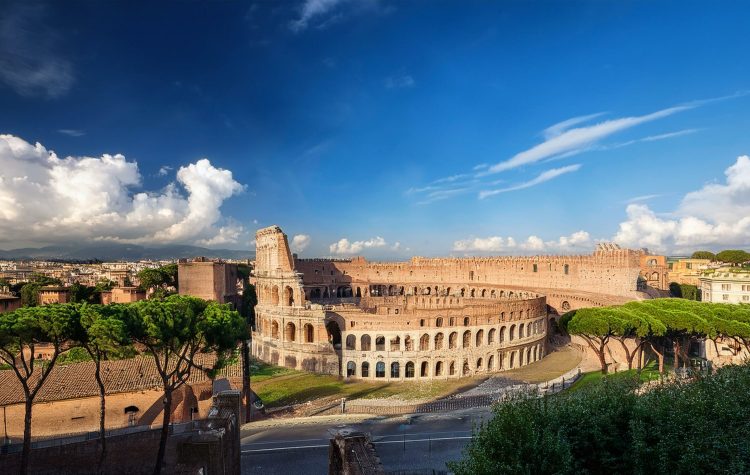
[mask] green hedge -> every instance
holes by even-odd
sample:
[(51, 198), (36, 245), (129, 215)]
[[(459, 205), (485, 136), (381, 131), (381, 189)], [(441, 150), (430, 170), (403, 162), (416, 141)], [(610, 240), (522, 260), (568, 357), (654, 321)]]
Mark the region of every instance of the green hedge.
[(637, 396), (634, 390), (638, 384), (635, 379), (609, 378), (576, 392), (538, 398), (530, 398), (497, 405), (492, 420), (479, 427), (462, 460), (448, 465), (457, 474), (532, 474), (627, 473), (640, 474), (663, 473), (750, 473), (750, 365), (724, 367), (713, 375), (688, 383), (665, 384)]
[(701, 294), (699, 289), (697, 286), (689, 284), (680, 284), (675, 282), (671, 282), (669, 286), (671, 296), (677, 298), (682, 298), (697, 301), (701, 301)]

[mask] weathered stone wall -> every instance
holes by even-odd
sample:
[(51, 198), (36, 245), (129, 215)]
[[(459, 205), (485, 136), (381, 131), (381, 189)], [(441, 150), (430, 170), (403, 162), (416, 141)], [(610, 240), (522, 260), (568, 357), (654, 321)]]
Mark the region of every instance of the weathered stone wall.
[(237, 265), (214, 261), (195, 260), (190, 262), (182, 261), (178, 263), (178, 282), (180, 294), (192, 296), (223, 303), (230, 303), (236, 307), (240, 301), (237, 291)]

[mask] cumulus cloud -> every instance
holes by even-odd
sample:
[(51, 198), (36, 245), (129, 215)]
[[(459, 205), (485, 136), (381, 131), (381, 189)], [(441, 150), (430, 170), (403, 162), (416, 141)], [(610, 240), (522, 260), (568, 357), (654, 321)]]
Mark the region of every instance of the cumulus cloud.
[(292, 249), (297, 252), (303, 252), (309, 245), (311, 241), (311, 236), (304, 234), (300, 234), (293, 236), (292, 243)]
[(384, 238), (378, 236), (365, 241), (357, 241), (351, 242), (348, 238), (343, 238), (329, 246), (329, 251), (335, 255), (351, 255), (360, 253), (366, 249), (379, 248), (385, 247), (387, 244)]
[(165, 165), (160, 167), (157, 173), (158, 176), (167, 176), (172, 169), (173, 171), (173, 167)]
[(121, 154), (92, 157), (59, 157), (39, 143), (33, 145), (13, 135), (0, 135), (0, 244), (9, 245), (84, 240), (100, 240), (131, 243), (185, 243), (224, 244), (236, 242), (245, 231), (236, 225), (227, 225), (219, 209), (225, 200), (243, 190), (243, 186), (233, 179), (231, 171), (214, 167), (206, 158), (178, 169), (175, 181), (158, 192), (136, 191), (141, 185), (141, 176), (136, 162), (129, 161)]
[(675, 211), (665, 216), (660, 216), (644, 204), (631, 204), (626, 207), (627, 220), (619, 225), (619, 229), (614, 238), (616, 242), (629, 247), (643, 247), (663, 251), (677, 251), (693, 249), (699, 247), (722, 247), (732, 245), (746, 246), (750, 241), (750, 156), (739, 156), (735, 163), (725, 170), (726, 179), (725, 183), (710, 183), (698, 190), (686, 194)]
[(519, 243), (512, 237), (495, 236), (483, 238), (472, 238), (455, 241), (453, 245), (453, 251), (468, 253), (505, 253), (516, 252), (524, 254), (533, 253), (550, 253), (554, 252), (565, 253), (590, 250), (593, 245), (589, 233), (581, 230), (568, 236), (562, 236), (556, 240), (545, 241), (538, 236), (532, 235)]
[(24, 96), (43, 96), (54, 98), (65, 94), (72, 86), (74, 82), (73, 65), (58, 53), (57, 46), (61, 39), (58, 33), (45, 24), (46, 8), (40, 4), (31, 4), (19, 3), (6, 7), (0, 18), (0, 82), (4, 83), (18, 94)]

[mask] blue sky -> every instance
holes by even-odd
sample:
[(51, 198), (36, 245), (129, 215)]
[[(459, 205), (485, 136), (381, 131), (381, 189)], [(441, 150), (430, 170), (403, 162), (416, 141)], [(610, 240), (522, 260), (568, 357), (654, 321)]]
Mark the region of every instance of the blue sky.
[[(363, 254), (373, 258), (439, 255), (590, 252), (597, 240), (615, 240), (624, 245), (673, 252), (702, 248), (742, 247), (750, 244), (750, 183), (750, 131), (750, 38), (747, 34), (750, 6), (743, 2), (418, 2), (305, 0), (290, 2), (159, 2), (6, 3), (0, 21), (0, 130), (10, 145), (0, 144), (0, 172), (6, 191), (0, 193), (0, 248), (84, 239), (145, 243), (186, 242), (234, 248), (248, 248), (256, 228), (278, 223), (304, 256)], [(28, 203), (32, 189), (43, 189), (51, 202)]]

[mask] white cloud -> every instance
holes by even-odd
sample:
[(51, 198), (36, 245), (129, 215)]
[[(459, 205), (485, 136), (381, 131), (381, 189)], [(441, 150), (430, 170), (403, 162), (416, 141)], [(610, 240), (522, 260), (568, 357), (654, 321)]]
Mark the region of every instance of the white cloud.
[(565, 174), (574, 172), (580, 169), (581, 165), (579, 164), (574, 164), (568, 166), (547, 170), (543, 172), (531, 180), (513, 186), (492, 190), (484, 190), (479, 193), (479, 199), (482, 199), (502, 193), (519, 190), (535, 186), (553, 179)]
[(453, 251), (468, 253), (508, 253), (515, 252), (523, 254), (536, 253), (568, 253), (580, 251), (590, 251), (593, 245), (589, 233), (581, 230), (568, 236), (562, 236), (556, 240), (546, 241), (537, 236), (532, 235), (519, 243), (512, 237), (495, 236), (483, 238), (472, 238), (455, 241), (453, 245)]
[(309, 245), (311, 241), (311, 236), (304, 234), (300, 234), (293, 236), (292, 243), (292, 249), (297, 252), (303, 252)]
[(57, 132), (66, 135), (73, 137), (77, 137), (84, 136), (85, 132), (81, 130), (73, 129), (58, 129)]
[(642, 202), (651, 200), (662, 196), (661, 194), (647, 194), (649, 195), (644, 195), (638, 196), (631, 198), (626, 201), (627, 204)]
[(575, 117), (562, 121), (547, 128), (543, 132), (544, 139), (550, 139), (560, 135), (567, 130), (574, 126), (584, 122), (587, 122), (604, 114), (604, 112)]
[(346, 0), (305, 0), (300, 9), (300, 17), (290, 23), (290, 28), (295, 32), (300, 32), (306, 29), (314, 18), (320, 17), (331, 11)]
[(725, 170), (726, 182), (708, 184), (698, 190), (686, 194), (675, 211), (666, 216), (659, 216), (645, 204), (631, 204), (626, 207), (627, 220), (620, 224), (619, 229), (614, 238), (616, 242), (629, 247), (645, 247), (661, 251), (681, 251), (702, 247), (747, 246), (750, 242), (750, 156), (740, 156), (733, 165)]
[(96, 157), (71, 157), (61, 158), (38, 143), (33, 145), (13, 135), (0, 135), (0, 245), (9, 245), (87, 240), (99, 240), (136, 243), (167, 243), (178, 242), (229, 243), (241, 236), (236, 225), (222, 227), (225, 220), (220, 211), (223, 201), (243, 190), (243, 186), (234, 180), (230, 171), (216, 168), (206, 158), (180, 168), (174, 182), (158, 192), (136, 191), (142, 182), (137, 164), (119, 154)]
[(348, 255), (361, 253), (363, 250), (368, 249), (385, 247), (387, 244), (384, 238), (378, 236), (365, 241), (358, 241), (350, 242), (348, 238), (343, 238), (329, 246), (329, 251), (335, 255)]
[(164, 176), (168, 175), (171, 170), (173, 170), (173, 167), (165, 165), (160, 167), (157, 173), (158, 176)]
[(415, 82), (414, 78), (410, 75), (400, 75), (396, 76), (391, 76), (385, 79), (384, 84), (386, 88), (390, 89), (405, 88), (409, 88), (415, 86)]
[(229, 224), (231, 225), (223, 226), (219, 229), (217, 234), (211, 238), (199, 240), (195, 243), (211, 247), (223, 245), (231, 245), (239, 243), (247, 233), (243, 226), (236, 224)]
[(44, 96), (52, 98), (58, 97), (68, 92), (74, 82), (73, 66), (70, 62), (58, 54), (56, 45), (61, 41), (60, 35), (46, 25), (44, 20), (47, 15), (46, 8), (40, 4), (19, 4), (4, 7), (4, 13), (0, 18), (0, 81), (4, 83), (18, 94), (24, 96)]

